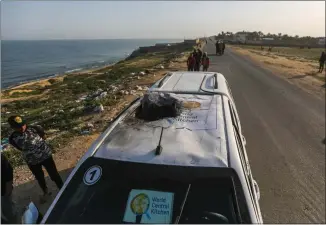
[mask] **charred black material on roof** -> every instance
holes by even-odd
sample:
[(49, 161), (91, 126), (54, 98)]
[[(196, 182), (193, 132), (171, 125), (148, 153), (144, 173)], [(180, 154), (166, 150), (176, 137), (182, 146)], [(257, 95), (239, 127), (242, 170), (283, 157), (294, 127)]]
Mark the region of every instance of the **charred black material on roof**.
[(136, 117), (140, 119), (142, 119), (146, 121), (153, 121), (168, 117), (176, 117), (180, 115), (182, 107), (182, 102), (179, 100), (173, 97), (170, 94), (166, 93), (162, 93), (152, 92), (144, 95), (143, 99), (141, 100), (141, 104), (139, 108), (137, 108), (136, 113)]

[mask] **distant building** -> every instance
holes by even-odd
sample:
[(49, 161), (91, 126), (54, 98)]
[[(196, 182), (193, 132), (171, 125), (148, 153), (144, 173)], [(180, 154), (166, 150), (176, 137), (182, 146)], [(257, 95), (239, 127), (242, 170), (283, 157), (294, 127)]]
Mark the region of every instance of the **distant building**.
[(319, 45), (325, 46), (325, 37), (320, 37), (317, 42), (318, 46)]
[(234, 36), (234, 41), (237, 42), (246, 43), (248, 35), (248, 32), (237, 32)]

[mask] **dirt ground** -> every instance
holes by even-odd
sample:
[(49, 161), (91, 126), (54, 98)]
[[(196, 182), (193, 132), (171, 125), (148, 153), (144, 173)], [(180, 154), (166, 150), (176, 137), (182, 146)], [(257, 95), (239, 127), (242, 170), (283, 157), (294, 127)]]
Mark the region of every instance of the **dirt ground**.
[(266, 68), (272, 70), (276, 74), (282, 77), (287, 78), (286, 80), (291, 83), (296, 85), (311, 94), (323, 99), (325, 98), (325, 69), (323, 73), (318, 73), (319, 64), (317, 60), (313, 60), (298, 56), (295, 56), (280, 54), (277, 52), (272, 52), (262, 51), (255, 49), (243, 48), (235, 46), (230, 46), (230, 48), (243, 55), (249, 56), (253, 60), (261, 64)]
[[(36, 204), (40, 211), (40, 212), (44, 214), (48, 208), (58, 192), (58, 191), (55, 185), (48, 176), (45, 170), (46, 178), (49, 189), (52, 193), (51, 197), (44, 203), (41, 205), (39, 199), (42, 193), (41, 190), (27, 166), (25, 165), (15, 168), (14, 175), (14, 185), (13, 198), (16, 203), (19, 212), (21, 213), (30, 201), (32, 201)], [(97, 139), (100, 134), (100, 130), (89, 135), (80, 136), (64, 146), (62, 148), (58, 153), (54, 154), (54, 158), (58, 170), (61, 176), (64, 181), (68, 176), (78, 161), (88, 149), (93, 142)], [(135, 85), (150, 86), (162, 77), (169, 71), (184, 70), (186, 69), (186, 54), (184, 56), (170, 63), (169, 67), (164, 70), (157, 71), (142, 77), (138, 80), (134, 80), (125, 86), (125, 89), (134, 89)], [(133, 95), (126, 95), (119, 103), (112, 107), (108, 108), (102, 113), (91, 117), (89, 122), (104, 121), (109, 121), (113, 118), (125, 107), (133, 100), (137, 97)], [(21, 85), (18, 89), (22, 89)]]

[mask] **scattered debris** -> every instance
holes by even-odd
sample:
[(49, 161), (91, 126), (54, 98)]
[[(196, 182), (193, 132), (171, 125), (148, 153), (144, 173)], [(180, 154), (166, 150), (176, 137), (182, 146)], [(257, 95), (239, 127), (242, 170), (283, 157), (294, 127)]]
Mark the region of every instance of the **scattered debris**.
[(87, 123), (86, 127), (90, 129), (93, 129), (94, 127), (95, 126), (91, 123)]
[(73, 129), (74, 131), (78, 131), (82, 128), (78, 127), (74, 127)]
[(97, 113), (100, 113), (104, 111), (104, 108), (102, 104), (101, 104), (97, 106), (95, 106), (93, 111)]
[(48, 129), (46, 133), (50, 135), (51, 134), (53, 134), (61, 131), (57, 129), (49, 129), (49, 131)]
[(138, 73), (143, 76), (144, 74), (145, 76), (145, 72), (142, 71)]
[(86, 130), (82, 131), (81, 132), (82, 135), (90, 134), (90, 131)]
[(1, 151), (7, 149), (5, 148), (9, 147), (9, 139), (7, 138), (3, 138), (1, 141), (1, 148), (0, 149)]

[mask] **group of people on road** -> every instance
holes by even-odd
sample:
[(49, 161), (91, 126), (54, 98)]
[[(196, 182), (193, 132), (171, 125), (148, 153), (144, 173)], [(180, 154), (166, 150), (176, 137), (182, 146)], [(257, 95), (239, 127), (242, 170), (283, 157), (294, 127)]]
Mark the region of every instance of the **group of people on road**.
[(218, 55), (223, 55), (225, 50), (225, 43), (221, 41), (217, 41), (215, 44), (216, 50), (216, 55), (220, 54)]
[[(28, 126), (22, 117), (18, 116), (12, 116), (7, 119), (9, 124), (14, 131), (9, 138), (9, 143), (23, 154), (21, 155), (37, 181), (43, 192), (41, 196), (40, 202), (44, 203), (47, 197), (51, 195), (46, 184), (44, 173), (42, 167), (45, 167), (52, 181), (54, 181), (59, 190), (63, 187), (63, 182), (59, 174), (52, 156), (52, 150), (46, 142), (46, 136), (42, 126)], [(1, 176), (2, 190), (1, 205), (2, 203), (1, 212), (1, 223), (18, 223), (18, 212), (12, 200), (13, 182), (13, 169), (10, 163), (3, 153), (1, 153)]]
[(190, 55), (187, 60), (187, 63), (188, 71), (200, 71), (200, 67), (203, 66), (203, 71), (207, 71), (210, 63), (209, 58), (206, 52), (204, 53), (199, 49), (195, 50)]

